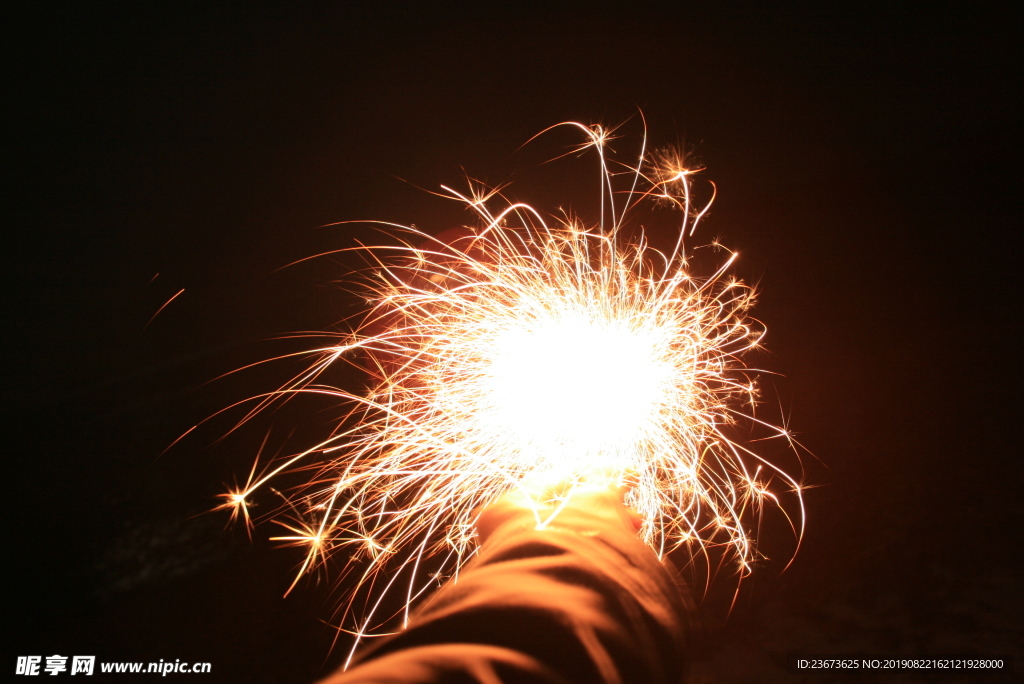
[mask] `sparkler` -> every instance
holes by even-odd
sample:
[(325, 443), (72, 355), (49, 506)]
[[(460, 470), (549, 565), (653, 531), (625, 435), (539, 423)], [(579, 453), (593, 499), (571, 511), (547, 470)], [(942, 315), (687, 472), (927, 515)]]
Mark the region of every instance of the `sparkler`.
[[(360, 247), (373, 261), (367, 276), (371, 312), (356, 332), (331, 345), (311, 350), (309, 367), (280, 390), (261, 397), (249, 416), (297, 393), (323, 393), (344, 402), (349, 411), (330, 438), (302, 452), (254, 466), (246, 484), (225, 494), (223, 507), (249, 523), (252, 497), (282, 473), (302, 468), (315, 473), (309, 484), (289, 496), (283, 524), (290, 533), (274, 538), (306, 549), (297, 578), (319, 567), (331, 554), (346, 554), (356, 588), (342, 609), (342, 622), (355, 624), (356, 643), (389, 620), (383, 596), (401, 591), (407, 619), (409, 605), (445, 574), (454, 574), (475, 549), (474, 523), (478, 510), (506, 492), (519, 489), (534, 503), (537, 526), (547, 526), (578, 489), (596, 481), (628, 486), (627, 501), (643, 518), (638, 535), (661, 555), (683, 546), (703, 555), (715, 547), (732, 552), (742, 578), (758, 557), (751, 532), (764, 502), (780, 503), (776, 485), (795, 493), (798, 506), (791, 523), (799, 541), (804, 524), (799, 482), (728, 435), (739, 421), (751, 421), (788, 440), (788, 433), (754, 417), (757, 372), (744, 366), (741, 356), (760, 345), (766, 328), (749, 315), (755, 290), (728, 274), (737, 254), (729, 252), (704, 278), (693, 274), (685, 242), (711, 205), (694, 206), (694, 173), (678, 156), (647, 154), (646, 139), (634, 164), (616, 164), (609, 156), (610, 130), (568, 122), (585, 137), (577, 152), (594, 151), (601, 167), (600, 222), (591, 228), (569, 215), (553, 218), (473, 182), (465, 193), (443, 187), (443, 194), (471, 208), (480, 222), (452, 241), (440, 241), (412, 228), (388, 226), (402, 241), (392, 246)], [(677, 243), (671, 253), (654, 250), (643, 238), (625, 239), (626, 220), (645, 202), (669, 206), (679, 218)], [(362, 395), (324, 384), (324, 371), (340, 361), (367, 364), (375, 381)], [(357, 610), (356, 595), (368, 600)]]

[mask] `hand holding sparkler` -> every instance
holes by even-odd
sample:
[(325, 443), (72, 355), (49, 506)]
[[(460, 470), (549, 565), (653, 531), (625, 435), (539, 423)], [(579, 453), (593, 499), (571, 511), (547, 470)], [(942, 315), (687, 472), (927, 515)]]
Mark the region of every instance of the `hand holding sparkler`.
[(634, 535), (640, 530), (642, 519), (639, 513), (625, 504), (626, 487), (581, 483), (561, 483), (540, 493), (530, 493), (521, 488), (509, 492), (484, 509), (477, 520), (476, 527), (480, 544), (485, 544), (497, 528), (506, 524), (514, 524), (526, 529), (550, 529), (554, 527), (589, 534), (597, 534), (603, 529), (626, 530)]

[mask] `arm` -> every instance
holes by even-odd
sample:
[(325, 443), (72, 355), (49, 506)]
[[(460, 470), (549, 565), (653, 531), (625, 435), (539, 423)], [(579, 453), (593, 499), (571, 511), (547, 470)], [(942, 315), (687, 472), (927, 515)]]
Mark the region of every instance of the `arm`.
[(511, 494), (483, 512), (477, 525), (484, 542), (477, 556), (463, 569), (457, 581), (445, 585), (415, 615), (408, 629), (367, 652), (348, 672), (335, 674), (322, 684), (469, 682), (483, 684), (519, 682), (544, 683), (674, 683), (682, 680), (685, 650), (684, 629), (689, 612), (674, 571), (662, 564), (651, 549), (637, 539), (633, 517), (613, 491), (598, 491), (575, 495), (550, 526), (537, 530), (532, 512)]

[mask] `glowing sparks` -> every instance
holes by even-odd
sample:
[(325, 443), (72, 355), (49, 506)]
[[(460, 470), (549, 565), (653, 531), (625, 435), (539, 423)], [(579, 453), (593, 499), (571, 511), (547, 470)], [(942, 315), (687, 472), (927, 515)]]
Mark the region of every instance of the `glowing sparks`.
[[(358, 588), (377, 584), (362, 616), (352, 616), (353, 601), (344, 608), (362, 637), (391, 616), (378, 614), (384, 593), (400, 589), (406, 605), (460, 565), (475, 549), (474, 522), (478, 509), (513, 488), (566, 501), (583, 481), (613, 481), (630, 487), (627, 500), (643, 517), (639, 535), (661, 554), (685, 544), (698, 551), (721, 545), (732, 550), (743, 574), (756, 557), (749, 520), (766, 500), (778, 504), (773, 479), (800, 496), (797, 482), (753, 451), (730, 440), (726, 433), (738, 420), (750, 420), (787, 440), (788, 434), (748, 416), (757, 398), (757, 384), (740, 357), (760, 344), (765, 328), (747, 314), (755, 296), (751, 288), (727, 274), (737, 254), (728, 254), (703, 276), (692, 273), (682, 238), (692, 233), (711, 203), (693, 207), (693, 173), (678, 156), (641, 154), (625, 173), (611, 174), (605, 155), (608, 129), (568, 123), (586, 134), (579, 151), (594, 148), (601, 167), (600, 224), (592, 229), (571, 218), (552, 219), (526, 204), (507, 203), (499, 191), (475, 186), (467, 193), (444, 191), (476, 213), (480, 223), (453, 241), (441, 242), (410, 228), (399, 246), (364, 248), (376, 263), (368, 277), (372, 311), (359, 331), (335, 345), (313, 350), (310, 368), (278, 392), (260, 399), (259, 408), (301, 392), (325, 393), (347, 403), (351, 410), (332, 437), (299, 454), (269, 462), (258, 475), (255, 466), (245, 487), (227, 493), (223, 506), (247, 521), (250, 498), (281, 472), (307, 466), (316, 474), (309, 485), (288, 497), (287, 535), (276, 539), (306, 548), (305, 573), (334, 553), (344, 553)], [(671, 254), (651, 249), (643, 237), (625, 240), (624, 220), (644, 202), (677, 208), (679, 240)], [(333, 364), (343, 360), (373, 369), (374, 385), (362, 395), (324, 385), (320, 377)], [(800, 509), (795, 527), (799, 537), (803, 517)]]

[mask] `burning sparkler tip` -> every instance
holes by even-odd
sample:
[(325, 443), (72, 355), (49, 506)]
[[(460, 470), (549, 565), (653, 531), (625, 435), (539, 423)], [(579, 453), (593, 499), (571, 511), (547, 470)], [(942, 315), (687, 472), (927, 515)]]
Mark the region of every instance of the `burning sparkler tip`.
[[(310, 522), (281, 524), (293, 533), (272, 539), (307, 548), (300, 575), (320, 566), (341, 545), (352, 549), (366, 588), (387, 568), (409, 569), (407, 596), (453, 570), (474, 552), (476, 511), (508, 491), (520, 490), (536, 514), (538, 530), (548, 526), (568, 500), (589, 488), (626, 486), (628, 502), (639, 513), (639, 537), (661, 551), (682, 546), (731, 548), (741, 576), (749, 574), (758, 555), (745, 517), (765, 500), (778, 501), (764, 467), (799, 497), (803, 486), (729, 435), (742, 418), (764, 426), (745, 412), (759, 393), (740, 357), (760, 345), (765, 328), (746, 313), (754, 301), (754, 289), (726, 272), (739, 256), (734, 250), (707, 278), (694, 275), (683, 243), (711, 205), (696, 206), (691, 190), (698, 168), (678, 153), (642, 154), (623, 193), (613, 192), (619, 175), (609, 171), (605, 156), (615, 128), (571, 123), (587, 136), (576, 152), (595, 148), (602, 164), (601, 223), (591, 229), (570, 215), (555, 219), (471, 180), (466, 194), (442, 185), (444, 196), (461, 201), (480, 221), (448, 243), (410, 227), (399, 247), (365, 249), (375, 263), (367, 275), (369, 322), (342, 345), (317, 350), (314, 362), (273, 398), (309, 391), (344, 401), (351, 409), (329, 439), (269, 466), (259, 478), (223, 495), (223, 507), (248, 520), (248, 497), (302, 460), (323, 459), (316, 480), (287, 502), (286, 508)], [(627, 217), (640, 203), (663, 199), (680, 210), (677, 248), (663, 255), (642, 237), (630, 243), (621, 236)], [(375, 384), (362, 395), (323, 385), (322, 376), (345, 350), (360, 351)], [(357, 633), (370, 633), (372, 610)], [(439, 568), (420, 569), (431, 558), (441, 558)]]

